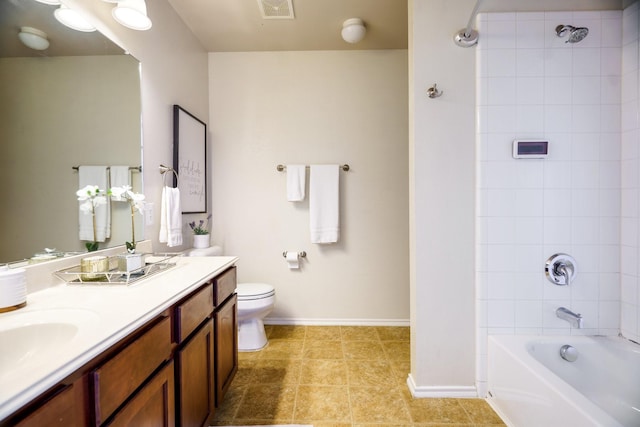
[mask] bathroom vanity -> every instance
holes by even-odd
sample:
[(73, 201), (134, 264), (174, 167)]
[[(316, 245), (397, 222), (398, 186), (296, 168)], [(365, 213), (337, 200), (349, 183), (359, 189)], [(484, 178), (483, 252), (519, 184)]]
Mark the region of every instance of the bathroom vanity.
[[(175, 267), (131, 285), (85, 284), (58, 284), (28, 295), (26, 308), (0, 315), (0, 351), (7, 354), (0, 357), (0, 426), (106, 426), (149, 425), (180, 426), (201, 426), (209, 424), (217, 406), (222, 400), (237, 370), (236, 257), (178, 257)], [(28, 339), (39, 328), (34, 339)]]

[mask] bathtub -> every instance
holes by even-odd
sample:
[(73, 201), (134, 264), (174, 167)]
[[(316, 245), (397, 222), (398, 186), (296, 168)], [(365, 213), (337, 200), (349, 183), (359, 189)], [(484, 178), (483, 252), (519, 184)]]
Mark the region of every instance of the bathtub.
[[(589, 336), (498, 336), (489, 336), (488, 349), (488, 402), (508, 425), (517, 427), (588, 426), (618, 427), (623, 426), (640, 426), (640, 346), (619, 337)], [(573, 346), (579, 352), (576, 362), (569, 362), (560, 357), (560, 348), (566, 344)]]

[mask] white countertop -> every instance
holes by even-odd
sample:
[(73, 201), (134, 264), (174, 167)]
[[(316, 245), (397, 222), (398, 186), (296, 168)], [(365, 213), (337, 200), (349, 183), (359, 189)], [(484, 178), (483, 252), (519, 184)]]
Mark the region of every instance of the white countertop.
[(17, 363), (9, 363), (2, 355), (3, 349), (11, 347), (12, 342), (0, 342), (0, 421), (5, 418), (62, 380), (194, 290), (205, 281), (215, 276), (236, 263), (237, 257), (176, 257), (176, 266), (128, 286), (121, 284), (59, 284), (27, 295), (27, 306), (12, 312), (0, 314), (0, 332), (20, 322), (39, 323), (38, 319), (49, 319), (59, 317), (74, 317), (79, 326), (79, 330), (66, 345), (52, 345), (37, 354), (27, 354)]

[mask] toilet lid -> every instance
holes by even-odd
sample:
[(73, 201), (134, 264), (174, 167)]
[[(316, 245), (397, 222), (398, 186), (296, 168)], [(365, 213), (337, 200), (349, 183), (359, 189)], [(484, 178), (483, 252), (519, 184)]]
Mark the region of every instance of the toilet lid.
[(249, 300), (266, 298), (274, 295), (275, 293), (273, 286), (263, 283), (241, 283), (237, 285), (236, 291), (239, 300)]

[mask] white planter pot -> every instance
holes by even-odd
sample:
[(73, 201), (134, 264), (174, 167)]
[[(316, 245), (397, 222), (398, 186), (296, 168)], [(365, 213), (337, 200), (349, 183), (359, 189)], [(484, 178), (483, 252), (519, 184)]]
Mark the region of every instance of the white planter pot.
[(210, 245), (210, 236), (211, 235), (208, 234), (204, 235), (193, 235), (193, 246), (194, 248), (199, 249), (208, 248)]

